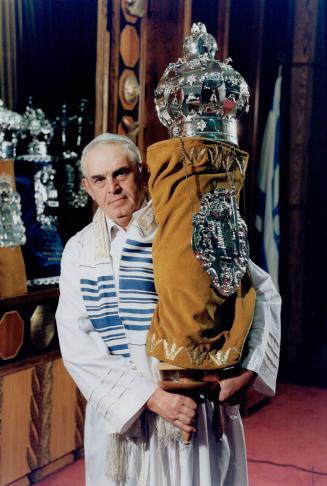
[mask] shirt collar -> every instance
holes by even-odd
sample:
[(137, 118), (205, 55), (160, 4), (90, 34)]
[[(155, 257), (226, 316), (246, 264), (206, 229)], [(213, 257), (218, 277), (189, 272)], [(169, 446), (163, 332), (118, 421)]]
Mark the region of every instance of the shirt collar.
[[(109, 237), (110, 241), (111, 240), (113, 235), (118, 231), (123, 230), (123, 228), (107, 216), (105, 216)], [(145, 211), (145, 209), (148, 205), (148, 201), (145, 197), (144, 200), (141, 206), (138, 210), (133, 213), (132, 218), (129, 224), (128, 223), (127, 231), (129, 230), (128, 229), (138, 218), (142, 216)]]

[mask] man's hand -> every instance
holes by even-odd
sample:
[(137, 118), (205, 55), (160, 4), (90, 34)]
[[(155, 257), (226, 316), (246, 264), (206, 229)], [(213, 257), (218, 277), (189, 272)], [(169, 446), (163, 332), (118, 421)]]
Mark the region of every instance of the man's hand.
[(158, 388), (149, 399), (146, 405), (148, 409), (157, 414), (181, 430), (187, 432), (197, 432), (194, 423), (196, 414), (197, 404), (194, 400), (186, 396), (167, 392), (160, 388)]
[(255, 372), (248, 370), (242, 369), (239, 375), (229, 378), (224, 379), (220, 379), (215, 375), (208, 375), (204, 377), (204, 381), (209, 381), (216, 385), (219, 384), (218, 391), (218, 401), (228, 404), (239, 404), (254, 381), (257, 376)]

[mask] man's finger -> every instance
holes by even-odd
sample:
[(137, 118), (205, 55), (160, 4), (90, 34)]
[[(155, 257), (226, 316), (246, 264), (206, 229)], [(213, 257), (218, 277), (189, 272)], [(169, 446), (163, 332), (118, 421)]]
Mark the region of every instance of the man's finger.
[(173, 425), (179, 429), (186, 432), (192, 432), (192, 433), (196, 432), (196, 428), (192, 425), (188, 425), (184, 423), (178, 419), (176, 419), (173, 421)]

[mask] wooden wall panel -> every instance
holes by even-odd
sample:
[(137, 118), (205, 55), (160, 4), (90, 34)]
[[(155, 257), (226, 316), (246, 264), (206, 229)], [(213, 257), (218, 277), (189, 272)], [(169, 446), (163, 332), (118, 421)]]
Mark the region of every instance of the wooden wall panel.
[(97, 50), (96, 71), (96, 102), (95, 125), (95, 136), (107, 131), (108, 117), (109, 78), (110, 45), (110, 35), (107, 28), (107, 0), (98, 0)]
[(144, 146), (147, 147), (153, 143), (168, 138), (168, 131), (160, 122), (157, 116), (154, 103), (154, 92), (161, 77), (168, 64), (175, 61), (182, 56), (182, 48), (184, 37), (185, 26), (184, 21), (185, 11), (187, 14), (187, 18), (190, 19), (189, 4), (176, 0), (172, 0), (168, 2), (165, 0), (149, 0), (148, 5), (146, 51), (147, 49), (146, 70), (146, 89), (144, 103), (145, 120), (144, 137)]
[(56, 359), (53, 364), (53, 377), (52, 400), (51, 423), (50, 454), (50, 460), (52, 461), (76, 449), (75, 438), (75, 431), (76, 427), (75, 418), (75, 414), (77, 395), (76, 388), (71, 378), (65, 368), (61, 359)]
[(1, 377), (0, 383), (2, 399), (0, 402), (0, 414), (1, 418), (0, 439), (1, 446), (0, 453), (0, 486), (6, 485), (28, 474), (30, 471), (26, 452), (30, 443), (30, 401), (32, 393), (32, 368)]
[(289, 242), (288, 249), (289, 285), (289, 318), (287, 334), (288, 350), (288, 360), (290, 366), (296, 366), (303, 334), (304, 292), (304, 276), (305, 230), (307, 191), (308, 172), (311, 161), (311, 152), (310, 147), (313, 104), (312, 100), (313, 78), (316, 67), (314, 63), (317, 58), (316, 31), (319, 0), (300, 0), (295, 3), (294, 24), (293, 55), (291, 73), (290, 127), (289, 180), (288, 216)]
[(0, 368), (0, 486), (5, 486), (20, 481), (22, 485), (37, 482), (49, 474), (74, 461), (74, 452), (81, 448), (83, 444), (83, 434), (85, 401), (74, 384), (57, 353), (56, 355), (44, 355), (26, 363), (22, 362), (14, 366)]

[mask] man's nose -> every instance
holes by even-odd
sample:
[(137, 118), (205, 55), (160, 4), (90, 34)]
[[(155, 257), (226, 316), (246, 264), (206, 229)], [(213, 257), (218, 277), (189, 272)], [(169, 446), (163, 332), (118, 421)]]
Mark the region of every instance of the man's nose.
[(110, 176), (109, 175), (106, 179), (107, 192), (112, 193), (118, 192), (116, 191), (119, 190), (120, 186), (118, 181), (114, 178)]

